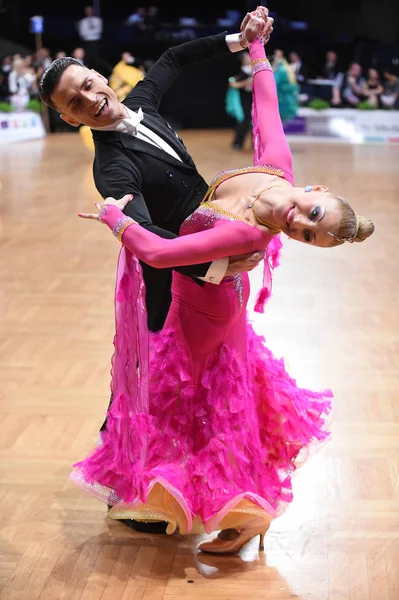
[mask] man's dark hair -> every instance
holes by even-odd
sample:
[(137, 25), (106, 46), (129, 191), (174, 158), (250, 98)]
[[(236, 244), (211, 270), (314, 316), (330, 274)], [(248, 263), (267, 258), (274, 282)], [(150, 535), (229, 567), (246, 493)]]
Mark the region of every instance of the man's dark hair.
[(77, 65), (83, 68), (83, 65), (77, 60), (71, 57), (63, 57), (53, 61), (47, 68), (40, 80), (39, 85), (39, 93), (42, 101), (48, 106), (56, 110), (57, 109), (51, 100), (51, 96), (59, 82), (63, 74), (68, 67), (72, 65)]

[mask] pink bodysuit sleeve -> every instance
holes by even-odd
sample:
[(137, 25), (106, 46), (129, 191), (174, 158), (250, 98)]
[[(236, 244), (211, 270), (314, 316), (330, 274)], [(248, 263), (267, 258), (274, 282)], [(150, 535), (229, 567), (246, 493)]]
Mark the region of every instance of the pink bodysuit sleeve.
[(250, 53), (252, 61), (253, 77), (252, 116), (253, 125), (254, 159), (254, 165), (272, 165), (284, 170), (284, 177), (289, 183), (294, 184), (291, 152), (285, 135), (279, 112), (277, 90), (273, 71), (266, 57), (264, 46), (260, 39), (255, 39), (250, 46)]
[(264, 249), (270, 238), (258, 228), (240, 221), (232, 221), (218, 220), (212, 229), (171, 239), (162, 238), (145, 229), (124, 215), (116, 206), (108, 205), (106, 209), (101, 216), (101, 221), (106, 224), (116, 234), (123, 231), (121, 240), (124, 246), (145, 263), (156, 268), (165, 268), (191, 265), (215, 260), (229, 256), (243, 254)]

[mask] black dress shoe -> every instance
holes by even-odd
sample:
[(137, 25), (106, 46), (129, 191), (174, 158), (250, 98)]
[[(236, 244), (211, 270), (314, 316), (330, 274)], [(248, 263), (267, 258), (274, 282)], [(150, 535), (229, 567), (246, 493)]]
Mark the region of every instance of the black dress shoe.
[(140, 532), (156, 534), (166, 534), (166, 529), (169, 523), (165, 522), (146, 522), (136, 521), (132, 519), (124, 519), (122, 520), (118, 520), (119, 522), (136, 531)]
[[(158, 534), (166, 534), (167, 522), (146, 522), (136, 521), (132, 519), (118, 519), (117, 521), (134, 530), (140, 532)], [(113, 506), (109, 505), (108, 504), (109, 511)]]

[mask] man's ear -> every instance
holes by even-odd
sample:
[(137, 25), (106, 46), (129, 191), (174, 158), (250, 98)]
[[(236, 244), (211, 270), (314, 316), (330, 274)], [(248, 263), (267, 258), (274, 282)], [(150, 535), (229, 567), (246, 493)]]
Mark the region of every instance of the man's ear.
[(70, 117), (61, 114), (60, 116), (62, 120), (63, 120), (70, 125), (74, 127), (78, 127), (81, 123)]
[(100, 73), (93, 69), (91, 69), (91, 72), (101, 79), (101, 80), (107, 84), (108, 84), (108, 79)]

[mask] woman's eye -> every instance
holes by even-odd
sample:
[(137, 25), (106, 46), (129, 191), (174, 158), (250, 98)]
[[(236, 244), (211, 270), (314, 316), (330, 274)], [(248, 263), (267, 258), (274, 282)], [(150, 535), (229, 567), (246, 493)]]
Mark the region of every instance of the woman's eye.
[(313, 221), (317, 219), (320, 215), (321, 211), (320, 207), (316, 207), (311, 211), (310, 215), (310, 219)]

